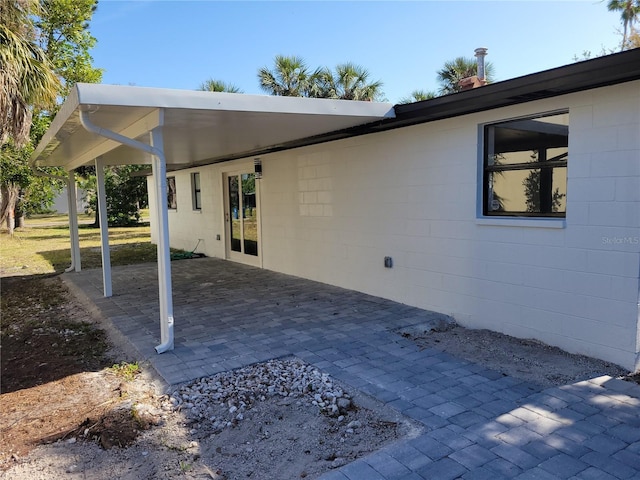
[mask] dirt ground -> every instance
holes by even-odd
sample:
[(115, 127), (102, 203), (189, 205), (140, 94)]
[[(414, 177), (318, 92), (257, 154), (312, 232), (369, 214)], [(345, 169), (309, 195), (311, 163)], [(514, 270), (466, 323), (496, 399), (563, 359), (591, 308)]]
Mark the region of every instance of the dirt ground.
[[(480, 329), (467, 329), (458, 325), (444, 325), (436, 331), (415, 326), (402, 329), (398, 332), (406, 338), (410, 338), (423, 348), (433, 348), (484, 366), (512, 377), (524, 380), (546, 387), (563, 385), (604, 375), (615, 377), (625, 377), (630, 373), (616, 364), (581, 355), (571, 354), (559, 348), (547, 345), (535, 340), (520, 339), (488, 330)], [(636, 381), (638, 377), (629, 376), (627, 379)]]
[[(91, 478), (96, 480), (197, 478), (223, 480), (246, 478), (315, 478), (401, 437), (417, 435), (419, 428), (393, 411), (356, 392), (350, 392), (351, 406), (338, 417), (325, 414), (309, 398), (272, 396), (255, 403), (244, 414), (244, 419), (228, 428), (214, 429), (207, 420), (196, 422), (169, 402), (170, 398), (159, 391), (148, 368), (141, 364), (141, 373), (124, 379), (123, 369), (111, 368), (116, 362), (134, 361), (110, 345), (106, 335), (83, 307), (72, 298), (58, 277), (44, 278), (2, 278), (2, 388), (0, 396), (0, 478), (15, 479)], [(225, 407), (217, 405), (219, 417)]]
[[(178, 409), (172, 407), (169, 397), (158, 391), (148, 368), (141, 364), (142, 373), (126, 378), (122, 369), (108, 368), (116, 362), (134, 361), (112, 345), (88, 312), (70, 296), (59, 277), (43, 278), (2, 278), (2, 361), (0, 405), (0, 478), (17, 479), (89, 478), (94, 479), (164, 479), (185, 478), (225, 480), (253, 478), (315, 478), (399, 438), (419, 434), (419, 427), (365, 396), (351, 390), (353, 405), (342, 419), (320, 413), (318, 407), (299, 397), (269, 397), (247, 409), (244, 420), (228, 428), (213, 431), (205, 422), (195, 422)], [(525, 341), (483, 330), (467, 330), (456, 326), (445, 331), (426, 331), (416, 327), (398, 332), (423, 347), (437, 348), (516, 377), (546, 386), (563, 384), (605, 374), (621, 377), (627, 373), (617, 366), (586, 357), (573, 355), (537, 342)]]

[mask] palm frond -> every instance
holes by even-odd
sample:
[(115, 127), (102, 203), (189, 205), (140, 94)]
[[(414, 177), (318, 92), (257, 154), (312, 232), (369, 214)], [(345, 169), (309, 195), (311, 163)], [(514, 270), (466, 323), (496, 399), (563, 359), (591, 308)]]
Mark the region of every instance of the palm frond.
[(198, 90), (202, 91), (215, 92), (238, 93), (244, 93), (240, 88), (233, 84), (222, 81), (216, 79), (210, 78), (201, 84)]
[[(60, 88), (60, 81), (54, 72), (52, 66), (42, 50), (35, 44), (32, 37), (22, 36), (20, 32), (29, 30), (18, 25), (15, 30), (10, 27), (16, 25), (15, 20), (8, 19), (5, 23), (0, 24), (0, 144), (4, 144), (11, 136), (16, 146), (20, 146), (27, 142), (31, 119), (31, 111), (33, 107), (46, 108), (54, 105)], [(5, 5), (16, 2), (3, 2), (0, 17), (5, 19), (9, 11)]]
[(435, 92), (422, 90), (414, 90), (408, 97), (404, 97), (397, 103), (402, 104), (414, 103), (417, 102), (432, 99), (437, 97), (437, 94)]
[[(437, 79), (440, 85), (439, 94), (444, 95), (455, 93), (461, 90), (459, 83), (462, 79), (476, 75), (478, 71), (477, 66), (477, 62), (474, 58), (458, 57), (453, 60), (445, 62), (442, 68), (437, 73)], [(485, 80), (490, 84), (493, 80), (493, 73), (494, 69), (492, 63), (488, 62), (485, 65)]]

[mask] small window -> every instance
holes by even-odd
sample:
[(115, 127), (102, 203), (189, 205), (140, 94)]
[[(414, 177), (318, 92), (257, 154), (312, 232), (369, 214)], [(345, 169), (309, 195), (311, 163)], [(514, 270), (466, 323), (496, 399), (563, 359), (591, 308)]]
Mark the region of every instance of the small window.
[(201, 210), (201, 200), (200, 177), (200, 173), (192, 173), (191, 176), (192, 198), (192, 202), (193, 210)]
[(483, 215), (488, 216), (557, 217), (565, 217), (566, 211), (568, 143), (568, 112), (518, 119), (484, 126), (483, 191)]
[(167, 201), (168, 209), (177, 209), (177, 203), (176, 186), (175, 177), (167, 177)]

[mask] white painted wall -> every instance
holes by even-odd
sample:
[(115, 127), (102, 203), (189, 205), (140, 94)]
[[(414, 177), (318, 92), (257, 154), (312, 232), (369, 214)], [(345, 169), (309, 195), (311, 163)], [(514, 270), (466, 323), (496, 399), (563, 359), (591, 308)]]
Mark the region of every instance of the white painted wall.
[[(525, 338), (535, 338), (567, 350), (612, 361), (631, 369), (639, 367), (638, 307), (640, 256), (640, 82), (629, 83), (421, 125), (263, 156), (264, 177), (261, 182), (263, 268), (329, 283), (452, 315), (460, 323), (471, 328), (486, 328)], [(499, 221), (477, 219), (479, 124), (566, 108), (570, 110), (567, 214), (565, 222)], [(215, 241), (215, 234), (223, 235), (221, 170), (226, 166), (215, 165), (177, 172), (178, 210), (169, 213), (171, 245), (191, 250), (199, 238), (205, 239), (198, 251), (224, 258), (224, 241)], [(203, 206), (201, 214), (191, 211), (190, 171), (201, 171)], [(393, 256), (394, 268), (385, 269), (382, 257)]]
[[(191, 251), (197, 246), (196, 252), (205, 254), (212, 257), (225, 258), (223, 202), (223, 189), (222, 172), (243, 168), (251, 172), (253, 168), (253, 159), (246, 161), (242, 160), (233, 162), (228, 162), (223, 165), (212, 165), (177, 171), (168, 173), (168, 177), (175, 176), (176, 182), (177, 208), (168, 210), (171, 247)], [(201, 210), (194, 210), (192, 200), (191, 173), (200, 172), (201, 198), (202, 206)], [(151, 238), (153, 243), (157, 243), (157, 233), (153, 224), (153, 214), (151, 220)], [(148, 176), (147, 181), (148, 190), (152, 192), (153, 184), (153, 176)], [(155, 200), (151, 194), (149, 200), (150, 211), (155, 209)]]

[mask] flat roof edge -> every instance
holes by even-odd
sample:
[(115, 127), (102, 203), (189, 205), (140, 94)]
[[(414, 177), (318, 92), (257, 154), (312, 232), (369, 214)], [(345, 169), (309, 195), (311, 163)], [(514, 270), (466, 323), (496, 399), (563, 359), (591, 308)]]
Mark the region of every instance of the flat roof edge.
[(313, 98), (215, 92), (147, 87), (95, 84), (78, 84), (79, 104), (84, 105), (137, 107), (200, 110), (237, 111), (275, 113), (298, 113), (328, 115), (355, 116), (389, 118), (395, 117), (395, 112), (392, 104), (387, 102), (371, 102)]
[(384, 122), (383, 128), (395, 128), (447, 118), (547, 98), (628, 82), (640, 79), (640, 48), (596, 58), (490, 84), (485, 86), (415, 103), (395, 105), (396, 118)]
[(55, 138), (67, 121), (79, 106), (79, 100), (78, 83), (71, 88), (68, 96), (62, 104), (46, 132), (45, 132), (28, 161), (29, 165), (33, 168), (38, 159), (47, 149), (52, 149), (51, 144), (56, 142)]
[[(528, 102), (612, 85), (640, 80), (640, 49), (636, 49), (632, 53), (624, 52), (524, 76), (466, 91), (410, 104), (395, 105), (396, 116), (355, 126), (252, 151), (211, 159), (177, 168), (179, 170), (282, 151), (410, 126)], [(623, 65), (622, 71), (611, 71), (611, 67)], [(604, 71), (605, 75), (592, 78), (594, 72)], [(595, 62), (597, 69), (593, 68)]]

